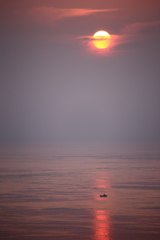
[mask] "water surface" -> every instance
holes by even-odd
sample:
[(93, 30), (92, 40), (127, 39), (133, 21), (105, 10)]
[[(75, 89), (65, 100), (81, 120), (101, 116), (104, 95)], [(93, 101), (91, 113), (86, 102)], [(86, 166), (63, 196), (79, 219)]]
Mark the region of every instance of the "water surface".
[[(0, 239), (24, 239), (65, 240), (79, 240), (83, 239), (94, 240), (160, 240), (160, 148), (158, 144), (126, 145), (105, 144), (101, 145), (68, 146), (51, 144), (45, 145), (33, 145), (2, 146), (1, 151), (0, 174)], [(108, 198), (99, 198), (102, 193), (107, 193)]]

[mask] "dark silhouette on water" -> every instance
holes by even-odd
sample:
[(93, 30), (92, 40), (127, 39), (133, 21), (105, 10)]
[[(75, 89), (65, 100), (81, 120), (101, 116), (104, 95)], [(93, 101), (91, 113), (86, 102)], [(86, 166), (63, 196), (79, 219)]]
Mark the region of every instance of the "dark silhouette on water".
[(99, 196), (101, 197), (107, 197), (107, 195), (105, 194), (101, 195)]

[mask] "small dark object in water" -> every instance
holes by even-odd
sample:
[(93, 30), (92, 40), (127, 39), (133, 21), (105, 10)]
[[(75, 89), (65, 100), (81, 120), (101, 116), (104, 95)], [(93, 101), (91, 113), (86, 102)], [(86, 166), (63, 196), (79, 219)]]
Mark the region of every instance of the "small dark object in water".
[(101, 195), (99, 196), (101, 197), (107, 197), (107, 195), (105, 194)]

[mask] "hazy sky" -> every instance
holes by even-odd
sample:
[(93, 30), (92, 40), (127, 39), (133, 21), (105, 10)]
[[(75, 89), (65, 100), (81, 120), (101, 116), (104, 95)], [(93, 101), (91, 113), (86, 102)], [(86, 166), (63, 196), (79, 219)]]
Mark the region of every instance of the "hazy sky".
[[(160, 7), (159, 0), (76, 0), (0, 0), (0, 53), (1, 61), (0, 68), (1, 94), (1, 130), (0, 137), (1, 141), (121, 141), (149, 141), (160, 140)], [(106, 30), (111, 36), (111, 45), (105, 50), (96, 50), (92, 42), (92, 35), (99, 30)]]

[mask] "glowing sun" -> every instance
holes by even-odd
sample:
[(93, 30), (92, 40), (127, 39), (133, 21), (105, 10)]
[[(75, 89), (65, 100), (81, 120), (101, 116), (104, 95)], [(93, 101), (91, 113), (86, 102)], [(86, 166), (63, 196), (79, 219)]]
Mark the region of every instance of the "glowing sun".
[(105, 31), (104, 31), (100, 30), (102, 31), (97, 31), (93, 36), (93, 44), (96, 48), (100, 49), (104, 49), (108, 47), (109, 46), (111, 41), (111, 37), (109, 33)]

